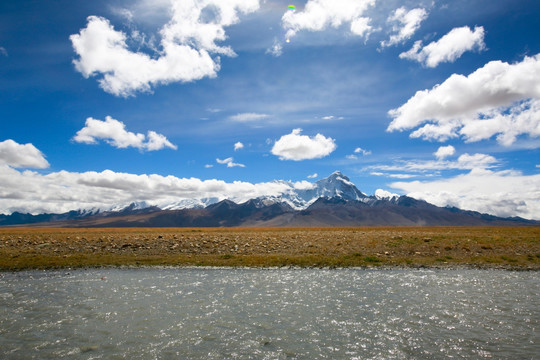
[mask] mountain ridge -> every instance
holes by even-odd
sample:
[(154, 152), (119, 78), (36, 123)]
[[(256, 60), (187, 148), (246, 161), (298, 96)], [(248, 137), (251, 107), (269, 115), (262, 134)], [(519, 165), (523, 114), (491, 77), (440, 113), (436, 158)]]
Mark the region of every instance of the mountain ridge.
[(192, 204), (191, 208), (175, 208), (174, 204), (160, 208), (145, 202), (132, 203), (124, 207), (115, 206), (107, 211), (96, 210), (76, 210), (61, 214), (42, 214), (34, 215), (15, 212), (10, 215), (0, 215), (0, 226), (48, 226), (71, 227), (176, 227), (285, 226), (471, 226), (539, 226), (540, 221), (523, 219), (518, 217), (503, 218), (468, 210), (463, 210), (453, 207), (439, 207), (422, 200), (383, 192), (370, 196), (363, 193), (342, 172), (336, 171), (328, 177), (277, 196), (262, 196), (238, 203), (229, 199), (181, 200), (186, 204)]

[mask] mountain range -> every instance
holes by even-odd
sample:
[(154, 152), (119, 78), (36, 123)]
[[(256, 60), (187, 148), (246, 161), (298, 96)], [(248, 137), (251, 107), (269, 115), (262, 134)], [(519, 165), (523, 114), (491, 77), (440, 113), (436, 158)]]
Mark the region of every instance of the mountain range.
[(97, 209), (72, 211), (61, 214), (44, 214), (34, 215), (15, 212), (9, 215), (0, 215), (0, 227), (9, 225), (71, 227), (212, 227), (257, 226), (261, 227), (306, 226), (539, 226), (540, 222), (516, 217), (512, 218), (502, 218), (477, 212), (463, 210), (453, 207), (439, 207), (422, 200), (380, 192), (370, 196), (363, 193), (341, 172), (334, 172), (330, 176), (304, 188), (297, 188), (279, 196), (265, 196), (238, 203), (229, 200), (209, 199), (194, 199), (182, 200), (160, 208), (143, 203), (133, 203), (126, 207), (116, 207), (103, 211)]

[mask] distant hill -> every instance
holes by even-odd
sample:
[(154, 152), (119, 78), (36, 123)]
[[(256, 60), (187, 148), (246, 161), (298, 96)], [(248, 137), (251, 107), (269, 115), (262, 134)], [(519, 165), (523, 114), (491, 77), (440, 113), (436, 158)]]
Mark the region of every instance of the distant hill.
[(369, 196), (361, 192), (346, 176), (339, 172), (335, 172), (330, 176), (317, 182), (311, 187), (290, 192), (279, 197), (261, 197), (238, 204), (230, 200), (219, 201), (211, 199), (184, 201), (183, 204), (194, 204), (193, 207), (176, 209), (170, 205), (164, 210), (154, 206), (142, 207), (135, 203), (120, 210), (110, 211), (73, 211), (62, 214), (45, 214), (35, 215), (16, 213), (9, 215), (0, 215), (0, 226), (18, 225), (23, 226), (94, 227), (215, 227), (260, 226), (278, 227), (291, 226), (299, 227), (312, 226), (539, 226), (540, 222), (518, 218), (502, 218), (486, 214), (446, 207), (439, 207), (424, 201), (405, 196)]

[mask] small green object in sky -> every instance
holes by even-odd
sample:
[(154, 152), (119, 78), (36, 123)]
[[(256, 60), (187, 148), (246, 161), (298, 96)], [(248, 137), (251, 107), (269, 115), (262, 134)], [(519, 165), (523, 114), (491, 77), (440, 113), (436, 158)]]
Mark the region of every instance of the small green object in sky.
[(295, 9), (295, 6), (293, 5), (289, 5), (288, 8), (291, 9)]

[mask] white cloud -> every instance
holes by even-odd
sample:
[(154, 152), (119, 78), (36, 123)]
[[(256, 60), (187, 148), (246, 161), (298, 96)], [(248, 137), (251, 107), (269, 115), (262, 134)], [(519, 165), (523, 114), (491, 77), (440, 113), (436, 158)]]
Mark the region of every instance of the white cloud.
[(251, 113), (241, 113), (229, 117), (230, 120), (237, 122), (243, 122), (245, 123), (254, 122), (271, 117), (267, 114)]
[(382, 189), (377, 189), (374, 195), (379, 199), (390, 199), (395, 197), (399, 197), (399, 195)]
[(216, 160), (217, 163), (225, 165), (230, 168), (235, 167), (245, 167), (245, 165), (244, 164), (234, 163), (234, 159), (231, 157), (227, 158), (222, 160), (218, 158)]
[(368, 170), (396, 171), (423, 172), (437, 170), (461, 170), (484, 169), (497, 167), (501, 163), (497, 159), (490, 155), (478, 153), (471, 155), (466, 153), (458, 157), (457, 161), (451, 161), (439, 159), (435, 161), (397, 161), (392, 165), (377, 165), (365, 168)]
[(7, 58), (8, 54), (7, 50), (3, 47), (0, 46), (0, 55), (6, 56)]
[(195, 178), (180, 178), (172, 176), (120, 173), (107, 170), (100, 172), (87, 171), (82, 173), (63, 171), (55, 172), (45, 175), (32, 171), (20, 171), (4, 165), (0, 165), (0, 213), (10, 213), (17, 211), (34, 213), (61, 213), (76, 209), (85, 209), (100, 208), (105, 210), (117, 205), (128, 205), (133, 202), (144, 201), (151, 205), (166, 206), (184, 199), (202, 199), (206, 198), (229, 199), (239, 202), (262, 196), (278, 196), (294, 187), (296, 183), (282, 182), (253, 183), (238, 181), (229, 183), (219, 180), (202, 180)]
[(361, 154), (365, 156), (370, 155), (371, 155), (372, 152), (367, 150), (365, 150), (359, 147), (357, 147), (354, 151), (355, 154)]
[(382, 176), (391, 178), (402, 179), (407, 179), (415, 177), (418, 177), (418, 175), (414, 174), (406, 174), (392, 173), (372, 172), (371, 171), (370, 175), (377, 176)]
[(430, 181), (396, 182), (390, 185), (394, 188), (400, 189), (412, 197), (424, 200), (439, 206), (454, 206), (462, 209), (478, 211), (504, 217), (513, 216), (519, 216), (532, 219), (540, 219), (540, 175), (532, 175), (528, 176), (516, 171), (494, 171), (482, 169), (475, 169), (466, 174), (459, 175), (453, 178)]
[(326, 116), (322, 117), (323, 120), (340, 120), (344, 119), (344, 117), (331, 115)]
[(107, 116), (105, 121), (94, 119), (90, 117), (86, 119), (85, 127), (78, 131), (73, 140), (80, 143), (95, 144), (101, 139), (114, 147), (119, 148), (135, 147), (141, 150), (151, 151), (160, 150), (166, 147), (177, 150), (177, 146), (168, 141), (166, 137), (153, 131), (149, 131), (147, 135), (148, 141), (144, 134), (130, 132), (125, 129), (124, 123)]
[(359, 147), (358, 147), (354, 150), (354, 154), (346, 155), (346, 158), (350, 160), (358, 160), (358, 156), (355, 154), (360, 154), (364, 156), (371, 155), (372, 152), (370, 151), (365, 150)]
[(314, 179), (318, 177), (318, 175), (319, 174), (315, 173), (311, 175), (306, 176), (308, 177), (306, 178), (313, 179)]
[(402, 179), (407, 179), (415, 177), (417, 177), (417, 175), (409, 174), (386, 174), (384, 175), (391, 178)]
[(398, 44), (410, 39), (415, 32), (419, 29), (421, 22), (427, 18), (428, 14), (426, 10), (422, 8), (417, 8), (407, 11), (405, 7), (400, 7), (393, 12), (388, 18), (388, 22), (394, 23), (393, 28), (394, 33), (390, 36), (389, 40), (380, 42), (382, 47), (386, 47)]
[[(94, 208), (107, 209), (115, 205), (144, 201), (151, 205), (164, 206), (186, 199), (202, 199), (207, 198), (230, 199), (238, 203), (262, 196), (278, 196), (293, 189), (308, 189), (313, 187), (312, 183), (305, 181), (294, 183), (283, 181), (259, 183), (236, 181), (229, 183), (219, 180), (202, 180), (195, 178), (180, 178), (172, 176), (120, 173), (107, 170), (100, 172), (91, 171), (80, 173), (64, 171), (55, 172), (44, 175), (34, 171), (20, 171), (5, 165), (0, 165), (0, 213), (11, 213), (15, 211), (35, 213), (61, 213), (76, 209), (90, 209)], [(432, 181), (397, 182), (392, 184), (392, 188), (401, 189), (410, 196), (423, 199), (441, 206), (447, 205), (490, 213), (501, 216), (522, 216), (526, 218), (540, 219), (540, 175), (525, 176), (518, 172), (504, 171), (474, 170), (467, 174), (444, 180)]]
[(417, 41), (409, 51), (401, 53), (398, 57), (417, 61), (428, 67), (433, 68), (444, 62), (453, 62), (457, 59), (462, 56), (464, 52), (476, 49), (480, 51), (485, 48), (484, 39), (484, 27), (475, 27), (474, 32), (467, 26), (459, 28), (455, 28), (436, 42), (431, 43), (422, 48), (422, 41)]
[(479, 118), (469, 121), (464, 122), (462, 127), (458, 132), (469, 142), (478, 141), (488, 139), (495, 135), (498, 142), (504, 146), (510, 146), (516, 141), (518, 136), (525, 134), (531, 137), (536, 137), (540, 136), (540, 100), (536, 99), (516, 103), (508, 107), (503, 107), (489, 111), (480, 114)]
[(124, 8), (110, 7), (111, 12), (116, 15), (125, 19), (129, 22), (133, 22), (134, 16), (134, 12), (131, 10)]
[(220, 68), (218, 55), (213, 58), (211, 54), (235, 56), (234, 51), (229, 47), (221, 47), (215, 43), (226, 39), (225, 28), (238, 22), (240, 13), (248, 14), (259, 9), (259, 0), (230, 0), (226, 1), (214, 0), (171, 0), (171, 20), (160, 29), (161, 40), (159, 56), (157, 57), (141, 52), (129, 50), (127, 35), (123, 32), (115, 30), (107, 19), (96, 16), (90, 16), (86, 27), (76, 34), (70, 36), (73, 47), (79, 58), (74, 61), (75, 67), (86, 78), (97, 75), (103, 76), (99, 81), (101, 87), (106, 91), (117, 96), (132, 96), (138, 91), (150, 91), (153, 86), (175, 82), (188, 82), (207, 77), (215, 77)]
[(314, 137), (310, 137), (305, 135), (301, 135), (302, 129), (294, 129), (290, 134), (282, 136), (274, 145), (271, 152), (282, 160), (291, 160), (298, 161), (310, 159), (321, 158), (327, 156), (337, 148), (334, 139), (318, 134)]
[(508, 146), (515, 142), (518, 136), (525, 134), (534, 137), (540, 137), (540, 58), (540, 54), (532, 57), (525, 57), (522, 62), (511, 64), (499, 61), (492, 61), (468, 76), (454, 74), (442, 83), (429, 90), (419, 91), (402, 106), (388, 112), (393, 119), (387, 130), (392, 131), (397, 130), (402, 131), (422, 126), (412, 133), (410, 137), (421, 137), (425, 139), (442, 141), (461, 136), (467, 141), (479, 141), (497, 135), (497, 140), (503, 145)]
[(306, 181), (297, 181), (299, 182), (291, 183), (289, 181), (289, 183), (293, 189), (298, 190), (310, 190), (316, 188), (316, 185), (313, 183)]
[(276, 39), (275, 39), (273, 44), (272, 47), (268, 48), (266, 51), (267, 54), (270, 54), (276, 57), (278, 57), (282, 55), (283, 51), (282, 44)]
[(373, 29), (370, 23), (370, 19), (363, 15), (367, 9), (375, 4), (375, 0), (357, 0), (353, 1), (347, 0), (309, 0), (302, 11), (287, 11), (282, 18), (282, 25), (286, 32), (286, 38), (289, 39), (294, 36), (301, 30), (316, 31), (320, 31), (330, 27), (337, 28), (345, 24), (349, 25), (350, 32), (355, 35), (362, 36), (367, 38)]
[(455, 149), (453, 146), (449, 145), (447, 146), (443, 146), (439, 147), (437, 151), (434, 153), (435, 157), (439, 160), (442, 160), (447, 157), (455, 154)]
[(213, 168), (213, 165), (211, 164), (207, 164), (206, 163), (205, 168)]
[(177, 146), (171, 143), (164, 135), (160, 134), (157, 133), (153, 131), (149, 131), (148, 134), (148, 140), (146, 144), (143, 144), (143, 148), (144, 148), (149, 151), (154, 151), (164, 149), (165, 147), (170, 148), (176, 150)]
[(16, 168), (34, 168), (41, 169), (48, 168), (49, 164), (40, 150), (38, 150), (32, 143), (20, 144), (10, 139), (4, 141), (0, 142), (0, 165), (7, 165)]
[(234, 144), (234, 151), (236, 151), (244, 148), (244, 144), (240, 142), (238, 142)]
[(360, 17), (355, 19), (351, 22), (351, 24), (350, 29), (352, 33), (359, 36), (363, 36), (367, 38), (368, 38), (370, 34), (374, 31), (372, 26), (370, 24), (371, 19), (366, 17)]

